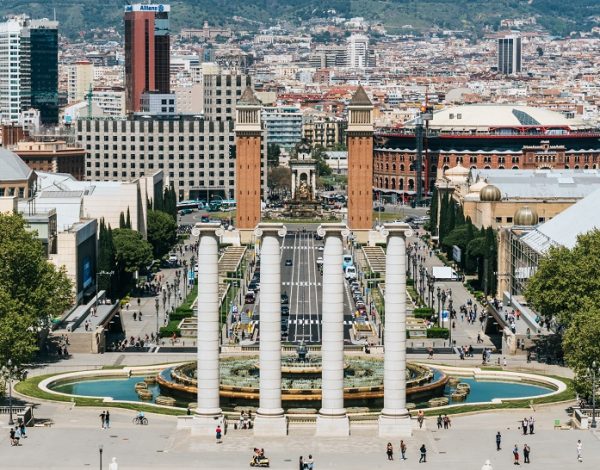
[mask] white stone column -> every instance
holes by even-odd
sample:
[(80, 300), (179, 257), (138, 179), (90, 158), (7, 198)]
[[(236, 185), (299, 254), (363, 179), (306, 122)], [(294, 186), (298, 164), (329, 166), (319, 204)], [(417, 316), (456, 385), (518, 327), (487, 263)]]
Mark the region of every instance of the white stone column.
[(406, 408), (406, 255), (406, 237), (412, 235), (412, 231), (409, 225), (404, 223), (384, 224), (382, 235), (387, 238), (385, 289), (384, 360), (384, 407), (379, 419), (379, 433), (380, 437), (409, 436), (413, 433), (410, 416)]
[(192, 426), (193, 433), (213, 438), (218, 423), (222, 421), (222, 411), (220, 407), (220, 388), (219, 355), (220, 349), (218, 271), (218, 256), (219, 238), (223, 232), (219, 223), (198, 223), (192, 231), (192, 235), (199, 236), (198, 259), (198, 291), (197, 314), (198, 323), (197, 334), (197, 405)]
[(292, 200), (295, 196), (296, 190), (296, 173), (293, 169), (292, 171), (291, 190), (291, 194)]
[(317, 418), (317, 436), (349, 436), (349, 422), (344, 405), (344, 348), (343, 327), (344, 305), (343, 301), (344, 291), (344, 279), (342, 267), (343, 257), (343, 236), (348, 236), (349, 232), (344, 224), (334, 223), (330, 224), (322, 224), (317, 231), (319, 235), (324, 237), (325, 243), (323, 255), (322, 310), (322, 407)]
[(312, 199), (315, 199), (316, 193), (316, 171), (312, 170), (311, 171), (311, 187)]
[(281, 390), (281, 261), (280, 238), (286, 235), (286, 229), (281, 223), (262, 223), (254, 230), (257, 238), (262, 237), (261, 247), (260, 296), (260, 321), (259, 325), (260, 351), (259, 367), (260, 371), (260, 400), (254, 423), (254, 434), (258, 436), (287, 436), (287, 421), (282, 407)]

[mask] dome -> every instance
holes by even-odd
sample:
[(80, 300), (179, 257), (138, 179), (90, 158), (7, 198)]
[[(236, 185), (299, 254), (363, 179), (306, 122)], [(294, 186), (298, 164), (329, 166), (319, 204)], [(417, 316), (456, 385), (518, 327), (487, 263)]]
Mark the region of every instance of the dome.
[(484, 180), (482, 180), (475, 183), (469, 187), (469, 192), (474, 193), (479, 193), (484, 187), (488, 186), (488, 183)]
[(516, 211), (514, 215), (513, 221), (514, 225), (521, 226), (532, 226), (537, 225), (539, 220), (537, 212), (532, 208), (528, 206), (523, 206)]
[(480, 199), (481, 201), (488, 202), (499, 201), (502, 199), (502, 195), (500, 189), (493, 185), (488, 184), (482, 188), (479, 193)]
[(444, 171), (445, 176), (465, 176), (469, 174), (470, 173), (470, 169), (463, 166), (459, 163), (454, 167)]

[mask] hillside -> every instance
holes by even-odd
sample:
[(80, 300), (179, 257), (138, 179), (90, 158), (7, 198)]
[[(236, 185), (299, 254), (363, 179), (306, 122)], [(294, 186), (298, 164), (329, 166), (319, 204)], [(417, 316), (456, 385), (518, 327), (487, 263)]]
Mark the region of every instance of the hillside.
[[(400, 32), (403, 25), (410, 25), (417, 29), (423, 29), (436, 25), (445, 29), (464, 29), (479, 33), (486, 24), (498, 28), (500, 18), (515, 18), (536, 15), (539, 23), (555, 34), (563, 35), (573, 31), (590, 31), (592, 16), (600, 16), (600, 2), (595, 0), (513, 0), (330, 0), (326, 4), (327, 11), (335, 10), (338, 15), (346, 17), (362, 16), (369, 20), (381, 22), (392, 32)], [(323, 1), (313, 0), (171, 0), (172, 11), (173, 29), (177, 30), (182, 27), (200, 27), (205, 20), (218, 25), (233, 24), (232, 17), (236, 16), (255, 21), (266, 21), (289, 20), (299, 23), (311, 18), (331, 14), (324, 10)], [(96, 27), (104, 28), (109, 27), (122, 28), (122, 15), (124, 0), (1, 0), (0, 5), (0, 16), (18, 13), (27, 13), (35, 17), (53, 17), (54, 8), (63, 33), (72, 37)], [(246, 27), (251, 28), (253, 23), (247, 23)]]

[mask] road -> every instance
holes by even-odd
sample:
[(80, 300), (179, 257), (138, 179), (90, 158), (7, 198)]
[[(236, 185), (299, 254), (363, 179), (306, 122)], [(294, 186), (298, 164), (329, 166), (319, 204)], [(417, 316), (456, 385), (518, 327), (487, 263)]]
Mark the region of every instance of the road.
[[(281, 258), (281, 276), (282, 282), (281, 293), (287, 293), (289, 300), (289, 316), (281, 318), (287, 318), (288, 335), (281, 338), (294, 343), (303, 342), (316, 344), (321, 342), (321, 335), (322, 315), (321, 311), (322, 293), (322, 277), (316, 259), (323, 255), (323, 241), (315, 240), (315, 232), (298, 229), (289, 230), (282, 243)], [(353, 303), (347, 284), (345, 284), (344, 299), (344, 339), (349, 341), (352, 322)], [(254, 308), (253, 320), (260, 320), (260, 292), (258, 302)]]

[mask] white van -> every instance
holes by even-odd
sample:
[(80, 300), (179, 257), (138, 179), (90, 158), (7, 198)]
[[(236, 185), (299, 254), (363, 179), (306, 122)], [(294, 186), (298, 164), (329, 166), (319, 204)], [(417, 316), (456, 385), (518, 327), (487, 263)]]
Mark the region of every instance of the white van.
[(345, 271), (345, 278), (348, 280), (352, 280), (356, 279), (357, 275), (356, 267), (354, 266), (348, 266)]

